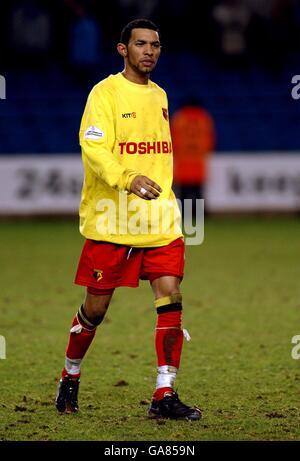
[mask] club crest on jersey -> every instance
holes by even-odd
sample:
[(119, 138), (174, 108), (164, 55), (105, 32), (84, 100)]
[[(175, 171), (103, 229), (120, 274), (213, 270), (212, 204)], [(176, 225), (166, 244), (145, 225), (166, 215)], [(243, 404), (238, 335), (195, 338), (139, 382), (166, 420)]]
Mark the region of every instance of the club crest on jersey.
[(93, 275), (94, 279), (98, 282), (103, 278), (103, 270), (100, 270), (94, 269), (94, 273)]
[(162, 108), (162, 112), (165, 119), (167, 122), (169, 119), (168, 114), (168, 110), (166, 108)]

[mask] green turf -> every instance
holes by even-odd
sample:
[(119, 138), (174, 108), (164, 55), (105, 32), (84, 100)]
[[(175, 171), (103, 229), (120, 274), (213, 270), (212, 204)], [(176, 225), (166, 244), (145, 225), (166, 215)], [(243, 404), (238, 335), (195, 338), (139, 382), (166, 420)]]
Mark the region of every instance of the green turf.
[(189, 331), (193, 341), (184, 344), (181, 367), (177, 380), (177, 389), (184, 402), (199, 405), (203, 410), (203, 419), (199, 422), (154, 421), (146, 419), (147, 405), (155, 383), (156, 367), (153, 343), (155, 318), (151, 292), (147, 282), (142, 282), (139, 289), (122, 288), (116, 292), (106, 320), (100, 328), (83, 364), (79, 414), (58, 416), (53, 405), (57, 380), (64, 361), (64, 354), (70, 322), (82, 299), (83, 289), (72, 284), (73, 278), (82, 244), (76, 222), (0, 222), (1, 294), (0, 334), (6, 338), (7, 358), (0, 361), (0, 440), (104, 440), (108, 441), (151, 440), (295, 440), (300, 438), (300, 362), (291, 358), (291, 337), (300, 333), (299, 311), (300, 307), (300, 221), (295, 218), (271, 218), (215, 219), (206, 221), (204, 243), (198, 247), (188, 247), (186, 251), (186, 271), (182, 289), (184, 296), (184, 325)]

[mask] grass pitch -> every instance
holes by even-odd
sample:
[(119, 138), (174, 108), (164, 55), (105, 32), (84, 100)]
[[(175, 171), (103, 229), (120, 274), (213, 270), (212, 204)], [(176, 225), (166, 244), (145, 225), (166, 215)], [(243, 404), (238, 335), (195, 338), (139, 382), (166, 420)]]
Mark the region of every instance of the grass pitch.
[(83, 241), (77, 230), (77, 222), (57, 221), (0, 222), (1, 251), (0, 334), (6, 339), (6, 359), (0, 360), (0, 440), (96, 440), (115, 441), (150, 440), (185, 441), (208, 440), (296, 440), (300, 438), (300, 362), (291, 358), (291, 338), (300, 333), (299, 311), (300, 307), (300, 220), (296, 218), (262, 218), (228, 219), (206, 219), (204, 244), (186, 249), (186, 270), (182, 288), (184, 299), (184, 325), (189, 331), (193, 341), (184, 343), (181, 366), (176, 383), (180, 397), (186, 403), (199, 405), (203, 410), (203, 418), (198, 422), (155, 421), (146, 419), (147, 408), (156, 378), (154, 343), (155, 310), (152, 306), (152, 294), (147, 282), (141, 282), (139, 289), (122, 288), (116, 291), (105, 322), (101, 326), (83, 364), (79, 400), (80, 414), (58, 416), (53, 405), (57, 383), (64, 360), (64, 354), (71, 320), (82, 300), (83, 289), (72, 284)]

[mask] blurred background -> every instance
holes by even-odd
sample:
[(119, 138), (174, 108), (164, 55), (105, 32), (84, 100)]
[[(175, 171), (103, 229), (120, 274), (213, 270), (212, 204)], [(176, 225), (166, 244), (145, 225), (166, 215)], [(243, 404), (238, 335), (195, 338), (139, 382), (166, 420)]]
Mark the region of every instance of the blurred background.
[[(0, 2), (0, 268), (0, 342), (6, 340), (7, 350), (0, 350), (0, 440), (218, 440), (300, 440), (299, 385), (299, 363), (291, 358), (291, 337), (299, 338), (300, 220), (300, 2), (295, 0), (89, 0), (19, 0)], [(183, 400), (204, 407), (204, 425), (157, 425), (145, 418), (145, 399), (151, 396), (156, 363), (153, 353), (153, 336), (155, 316), (151, 291), (146, 283), (141, 283), (139, 290), (117, 289), (108, 316), (86, 359), (80, 397), (81, 419), (58, 420), (53, 406), (56, 384), (62, 365), (70, 322), (83, 298), (83, 288), (72, 284), (83, 240), (78, 231), (78, 211), (82, 181), (82, 169), (78, 132), (87, 96), (95, 83), (124, 68), (116, 49), (121, 29), (128, 22), (138, 17), (151, 18), (161, 29), (162, 55), (151, 78), (167, 91), (174, 150), (175, 184), (179, 197), (204, 197), (206, 213), (204, 245), (187, 246), (184, 281), (184, 326), (189, 329), (192, 339), (183, 355), (178, 384)]]
[[(121, 29), (130, 20), (141, 17), (153, 20), (160, 27), (163, 52), (157, 67), (151, 78), (168, 92), (169, 110), (174, 139), (175, 167), (187, 174), (175, 174), (175, 185), (183, 196), (192, 197), (197, 192), (206, 199), (206, 209), (213, 212), (269, 210), (296, 211), (300, 208), (300, 138), (299, 134), (300, 102), (291, 94), (297, 95), (296, 80), (292, 80), (300, 71), (300, 2), (296, 0), (171, 0), (111, 0), (107, 2), (92, 0), (20, 0), (0, 3), (0, 70), (1, 78), (0, 126), (0, 214), (77, 212), (82, 178), (78, 130), (87, 96), (93, 85), (108, 75), (122, 70), (123, 63), (115, 50)], [(180, 136), (180, 129), (186, 120), (191, 129), (190, 136)], [(200, 174), (188, 174), (189, 166), (179, 163), (182, 156), (190, 159), (190, 169)], [(191, 108), (180, 117), (177, 111), (183, 107)], [(183, 137), (189, 138), (189, 145), (182, 146)]]

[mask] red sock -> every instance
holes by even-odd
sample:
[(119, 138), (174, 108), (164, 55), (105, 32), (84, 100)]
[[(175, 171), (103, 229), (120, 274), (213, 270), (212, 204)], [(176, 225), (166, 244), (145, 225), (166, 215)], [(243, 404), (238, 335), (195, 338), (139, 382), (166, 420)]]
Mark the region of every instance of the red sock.
[[(158, 314), (156, 329), (155, 343), (157, 356), (157, 363), (158, 367), (166, 365), (176, 367), (174, 368), (179, 369), (183, 340), (183, 333), (181, 329), (181, 311), (171, 311), (173, 312), (162, 313)], [(173, 391), (172, 387), (160, 387), (154, 392), (153, 397), (156, 400), (160, 400), (164, 398), (166, 392), (171, 392)]]
[(165, 393), (169, 393), (168, 392), (172, 393), (173, 391), (174, 390), (170, 387), (164, 387), (162, 388), (156, 389), (154, 393), (152, 398), (155, 400), (161, 400), (165, 397)]
[[(82, 359), (89, 347), (94, 337), (96, 332), (96, 328), (90, 329), (86, 326), (83, 327), (80, 332), (70, 332), (69, 340), (66, 351), (66, 357), (69, 359)], [(72, 328), (78, 325), (82, 326), (78, 319), (76, 315), (72, 323)], [(68, 373), (65, 367), (62, 371), (62, 378), (64, 378)], [(79, 377), (81, 374), (72, 375), (72, 377)]]
[(155, 342), (157, 357), (157, 367), (167, 365), (179, 368), (183, 341), (183, 333), (181, 329), (181, 311), (171, 311), (173, 312), (162, 313), (158, 314), (157, 321)]

